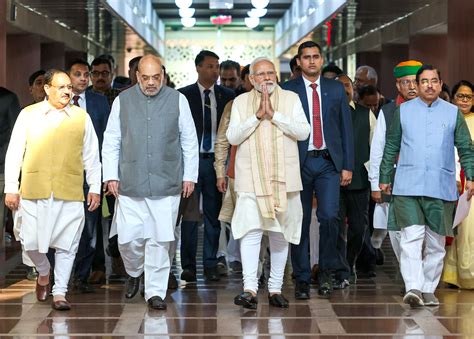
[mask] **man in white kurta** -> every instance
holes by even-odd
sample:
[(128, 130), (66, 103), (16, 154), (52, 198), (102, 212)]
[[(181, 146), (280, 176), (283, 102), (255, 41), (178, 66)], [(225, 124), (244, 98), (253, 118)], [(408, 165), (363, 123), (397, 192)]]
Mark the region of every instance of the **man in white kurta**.
[(233, 299), (235, 304), (248, 308), (255, 309), (257, 305), (256, 297), (258, 285), (257, 270), (261, 239), (264, 231), (268, 232), (271, 256), (271, 271), (268, 285), (270, 306), (288, 308), (288, 302), (281, 293), (284, 269), (287, 260), (289, 243), (299, 244), (303, 212), (299, 193), (302, 188), (299, 165), (297, 141), (306, 139), (310, 131), (299, 97), (292, 92), (283, 90), (277, 85), (275, 68), (272, 62), (265, 58), (258, 58), (250, 65), (250, 78), (255, 89), (237, 97), (233, 103), (229, 127), (226, 134), (230, 144), (238, 146), (235, 163), (235, 188), (237, 199), (232, 221), (232, 231), (235, 239), (240, 239), (244, 286), (244, 291)]
[[(45, 255), (50, 247), (56, 250), (54, 271), (55, 283), (52, 292), (54, 297), (53, 308), (59, 310), (69, 310), (71, 305), (65, 299), (68, 283), (84, 223), (83, 192), (83, 174), (85, 169), (89, 191), (87, 202), (90, 211), (97, 209), (100, 202), (101, 169), (97, 137), (89, 115), (79, 107), (69, 105), (72, 85), (67, 74), (57, 70), (50, 70), (45, 75), (45, 90), (48, 95), (48, 100), (26, 107), (20, 114), (15, 124), (6, 157), (6, 169), (5, 202), (8, 207), (17, 213), (16, 220), (22, 245), (39, 273), (36, 286), (36, 293), (38, 301), (45, 301), (49, 294), (50, 263)], [(21, 170), (22, 175), (20, 188), (18, 180)]]
[(162, 85), (163, 74), (160, 59), (152, 55), (146, 55), (140, 61), (137, 73), (138, 84), (124, 91), (115, 99), (104, 136), (102, 155), (104, 164), (103, 180), (106, 184), (108, 193), (117, 197), (116, 208), (110, 236), (118, 234), (119, 249), (129, 278), (125, 296), (130, 299), (138, 292), (140, 276), (145, 273), (145, 298), (150, 307), (156, 309), (166, 309), (165, 299), (170, 269), (168, 250), (171, 242), (175, 241), (174, 232), (181, 193), (184, 197), (190, 197), (198, 177), (198, 147), (196, 133), (187, 99), (177, 91)]

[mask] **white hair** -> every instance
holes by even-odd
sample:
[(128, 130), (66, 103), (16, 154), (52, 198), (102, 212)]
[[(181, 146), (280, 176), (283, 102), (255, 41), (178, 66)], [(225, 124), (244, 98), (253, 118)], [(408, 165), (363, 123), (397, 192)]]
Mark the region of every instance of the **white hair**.
[(256, 64), (263, 61), (266, 61), (272, 64), (273, 66), (273, 63), (269, 58), (265, 57), (259, 57), (255, 59), (251, 62), (251, 63), (249, 67), (249, 74), (254, 74), (254, 69)]
[(360, 70), (366, 70), (367, 72), (367, 78), (370, 80), (374, 79), (376, 84), (378, 83), (378, 76), (376, 71), (373, 67), (366, 65), (364, 65), (357, 68), (356, 73)]

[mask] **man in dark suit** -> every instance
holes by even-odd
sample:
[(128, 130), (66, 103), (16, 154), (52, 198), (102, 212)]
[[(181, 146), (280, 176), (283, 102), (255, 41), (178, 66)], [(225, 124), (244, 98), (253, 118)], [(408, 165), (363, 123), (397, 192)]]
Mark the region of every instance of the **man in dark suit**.
[[(69, 74), (73, 88), (71, 98), (71, 103), (80, 107), (87, 111), (91, 118), (99, 143), (99, 150), (101, 150), (103, 140), (103, 136), (107, 123), (110, 110), (107, 98), (103, 95), (94, 92), (90, 90), (86, 90), (89, 84), (91, 66), (85, 60), (76, 60), (69, 66)], [(96, 248), (97, 238), (97, 228), (101, 227), (101, 209), (97, 209), (92, 212), (88, 211), (87, 206), (85, 206), (85, 224), (83, 229), (75, 262), (75, 267), (73, 277), (73, 286), (76, 291), (83, 293), (90, 293), (94, 291), (93, 287), (89, 285), (88, 280)], [(84, 185), (84, 191), (87, 197), (88, 189), (86, 182)]]
[(309, 139), (298, 143), (300, 163), (302, 173), (303, 191), (301, 195), (303, 210), (303, 221), (300, 245), (291, 245), (291, 254), (293, 270), (296, 280), (295, 295), (296, 299), (310, 299), (310, 293), (311, 271), (309, 259), (309, 230), (311, 219), (313, 193), (316, 194), (318, 205), (316, 214), (320, 224), (318, 294), (323, 297), (329, 297), (332, 292), (332, 277), (340, 262), (336, 248), (338, 233), (338, 219), (340, 186), (346, 186), (351, 182), (354, 158), (351, 115), (344, 88), (340, 82), (321, 77), (321, 69), (324, 62), (320, 46), (312, 41), (308, 41), (301, 44), (298, 49), (297, 62), (302, 71), (302, 76), (287, 82), (281, 87), (298, 93), (306, 115), (311, 126), (311, 133)]
[(0, 232), (4, 232), (5, 218), (5, 210), (3, 188), (4, 190), (4, 173), (5, 157), (10, 138), (11, 133), (16, 120), (21, 109), (17, 95), (6, 88), (0, 87), (0, 188), (2, 192), (0, 199)]
[[(236, 96), (232, 90), (216, 85), (219, 74), (219, 57), (211, 51), (203, 50), (195, 57), (195, 62), (198, 79), (196, 83), (178, 90), (185, 95), (189, 102), (197, 134), (199, 146), (199, 177), (194, 193), (203, 195), (204, 233), (203, 255), (204, 267), (204, 273), (207, 280), (212, 281), (219, 281), (216, 256), (218, 248), (221, 227), (218, 218), (222, 201), (222, 195), (218, 190), (216, 184), (216, 174), (213, 166), (214, 160), (214, 146), (217, 130), (225, 105)], [(197, 222), (183, 221), (181, 225), (181, 261), (183, 269), (181, 279), (188, 282), (196, 280)]]

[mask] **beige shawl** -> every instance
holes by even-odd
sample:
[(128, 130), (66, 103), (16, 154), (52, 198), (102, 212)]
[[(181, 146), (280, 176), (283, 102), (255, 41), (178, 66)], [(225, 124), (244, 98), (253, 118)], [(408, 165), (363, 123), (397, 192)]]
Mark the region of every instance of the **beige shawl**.
[[(287, 211), (287, 200), (284, 153), (283, 136), (283, 132), (269, 120), (264, 119), (249, 138), (252, 173), (256, 197), (260, 212), (264, 218), (275, 219), (277, 211), (279, 213)], [(258, 110), (262, 96), (260, 92), (253, 90), (249, 94), (247, 111), (249, 116), (254, 115)], [(270, 96), (270, 102), (275, 112), (279, 111), (279, 100), (281, 93), (280, 87), (276, 86), (274, 91)]]

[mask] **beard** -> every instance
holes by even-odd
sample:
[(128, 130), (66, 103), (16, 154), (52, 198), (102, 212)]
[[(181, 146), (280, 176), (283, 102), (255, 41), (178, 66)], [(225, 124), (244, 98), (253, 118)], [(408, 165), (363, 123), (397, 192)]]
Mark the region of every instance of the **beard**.
[(272, 81), (266, 81), (268, 82), (263, 82), (259, 84), (255, 83), (254, 87), (258, 92), (263, 93), (263, 85), (266, 85), (268, 93), (270, 94), (274, 91), (276, 87), (276, 83)]

